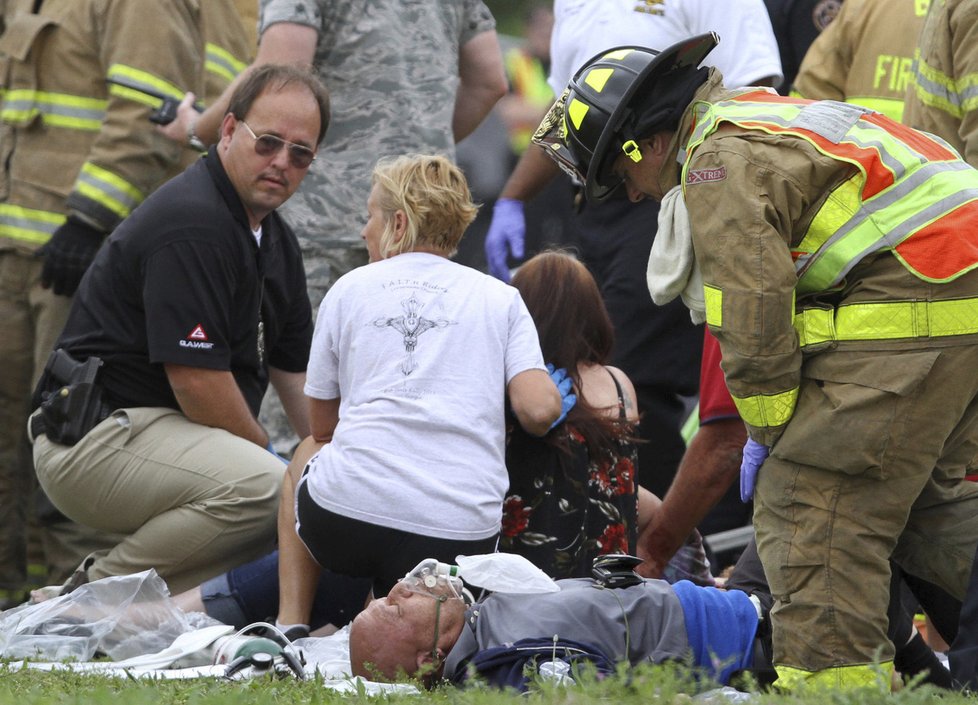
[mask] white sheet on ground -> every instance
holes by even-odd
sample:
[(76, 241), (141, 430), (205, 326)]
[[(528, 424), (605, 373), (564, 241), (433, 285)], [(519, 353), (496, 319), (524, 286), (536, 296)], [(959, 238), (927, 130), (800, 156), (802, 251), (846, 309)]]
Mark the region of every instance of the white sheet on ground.
[[(227, 665), (211, 665), (215, 641), (236, 631), (201, 613), (185, 613), (178, 608), (170, 596), (165, 583), (152, 569), (138, 574), (105, 578), (85, 585), (70, 594), (33, 605), (25, 605), (0, 613), (0, 656), (10, 659), (35, 659), (9, 662), (5, 667), (10, 670), (28, 669), (47, 672), (60, 670), (130, 678), (161, 679), (223, 678)], [(413, 685), (377, 683), (350, 676), (349, 651), (349, 630), (348, 626), (327, 637), (300, 639), (293, 644), (304, 655), (306, 676), (322, 675), (324, 687), (341, 692), (364, 692), (369, 695), (388, 693), (420, 693)], [(175, 663), (207, 663), (184, 668), (171, 668)], [(113, 659), (92, 661), (97, 652)], [(248, 671), (242, 671), (235, 678), (248, 678)]]

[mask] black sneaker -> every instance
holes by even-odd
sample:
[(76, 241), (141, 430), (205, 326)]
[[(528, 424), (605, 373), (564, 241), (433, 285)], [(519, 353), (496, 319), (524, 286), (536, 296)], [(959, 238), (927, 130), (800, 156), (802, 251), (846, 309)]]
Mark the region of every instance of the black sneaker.
[(95, 561), (94, 556), (88, 556), (63, 585), (62, 589), (59, 594), (59, 596), (67, 595), (89, 582), (89, 577), (87, 571)]

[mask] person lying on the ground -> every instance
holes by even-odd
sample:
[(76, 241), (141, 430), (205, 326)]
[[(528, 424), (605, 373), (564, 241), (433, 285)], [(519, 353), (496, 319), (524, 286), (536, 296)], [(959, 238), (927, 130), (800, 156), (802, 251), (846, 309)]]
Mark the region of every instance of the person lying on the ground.
[(630, 572), (633, 584), (615, 589), (588, 578), (558, 580), (559, 591), (539, 594), (513, 594), (493, 593), (469, 607), (452, 590), (429, 591), (407, 579), (396, 584), (386, 597), (374, 601), (352, 621), (350, 633), (351, 673), (379, 681), (415, 675), (429, 685), (442, 678), (459, 683), (467, 677), (470, 664), (483, 651), (528, 639), (538, 639), (586, 650), (604, 667), (617, 663), (637, 664), (687, 661), (720, 683), (728, 683), (735, 671), (752, 666), (760, 616), (759, 603), (743, 592), (697, 586), (687, 580), (671, 585), (665, 581), (644, 579)]
[[(497, 664), (506, 657), (490, 650), (520, 642), (530, 648), (546, 643), (587, 650), (596, 666), (608, 668), (623, 661), (631, 665), (683, 661), (724, 686), (736, 680), (738, 670), (749, 669), (758, 683), (766, 686), (777, 678), (771, 663), (771, 634), (767, 616), (773, 602), (756, 551), (751, 544), (734, 567), (725, 589), (697, 586), (686, 580), (671, 585), (662, 580), (634, 578), (632, 586), (611, 589), (591, 579), (558, 580), (561, 592), (527, 595), (494, 593), (469, 607), (449, 591), (434, 594), (421, 589), (408, 578), (396, 584), (386, 597), (372, 602), (354, 620), (350, 630), (351, 673), (375, 679), (390, 679), (415, 675), (429, 685), (442, 678), (459, 684), (467, 679), (471, 667), (497, 685), (521, 686), (526, 682), (492, 667), (494, 657)], [(948, 688), (948, 672), (927, 650), (911, 624), (896, 620), (890, 635), (897, 647), (897, 661), (905, 678), (927, 671), (923, 681)]]

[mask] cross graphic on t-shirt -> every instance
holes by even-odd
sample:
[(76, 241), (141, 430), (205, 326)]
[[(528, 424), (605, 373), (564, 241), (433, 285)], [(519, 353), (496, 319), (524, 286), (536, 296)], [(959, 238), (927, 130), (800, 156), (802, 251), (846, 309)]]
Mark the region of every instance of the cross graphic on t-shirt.
[(410, 375), (417, 367), (414, 355), (418, 342), (419, 336), (426, 331), (435, 328), (443, 328), (456, 323), (445, 319), (432, 320), (423, 317), (419, 314), (424, 307), (423, 303), (413, 295), (409, 298), (400, 302), (405, 315), (394, 317), (382, 317), (374, 320), (373, 325), (378, 328), (390, 327), (402, 334), (405, 349), (408, 355), (407, 359), (401, 364), (401, 370), (405, 376)]

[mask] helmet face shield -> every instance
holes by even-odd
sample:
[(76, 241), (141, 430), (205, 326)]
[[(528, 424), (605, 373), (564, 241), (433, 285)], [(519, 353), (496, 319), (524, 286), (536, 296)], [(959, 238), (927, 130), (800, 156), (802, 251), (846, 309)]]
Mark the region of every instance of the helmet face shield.
[[(605, 200), (622, 182), (612, 171), (619, 153), (629, 153), (636, 162), (642, 158), (635, 145), (638, 138), (649, 136), (633, 134), (639, 115), (634, 114), (638, 105), (650, 106), (650, 91), (654, 93), (658, 82), (665, 76), (679, 69), (695, 68), (716, 45), (718, 37), (710, 32), (676, 44), (660, 52), (646, 47), (628, 46), (609, 49), (594, 57), (580, 68), (533, 136), (533, 142), (544, 147), (547, 153), (566, 171), (583, 183), (588, 201)], [(674, 106), (656, 106), (653, 98), (652, 109)]]
[(570, 178), (582, 184), (586, 181), (586, 164), (583, 170), (581, 164), (567, 145), (567, 132), (565, 114), (566, 101), (570, 92), (568, 87), (549, 110), (532, 136), (532, 142), (544, 148), (546, 152)]

